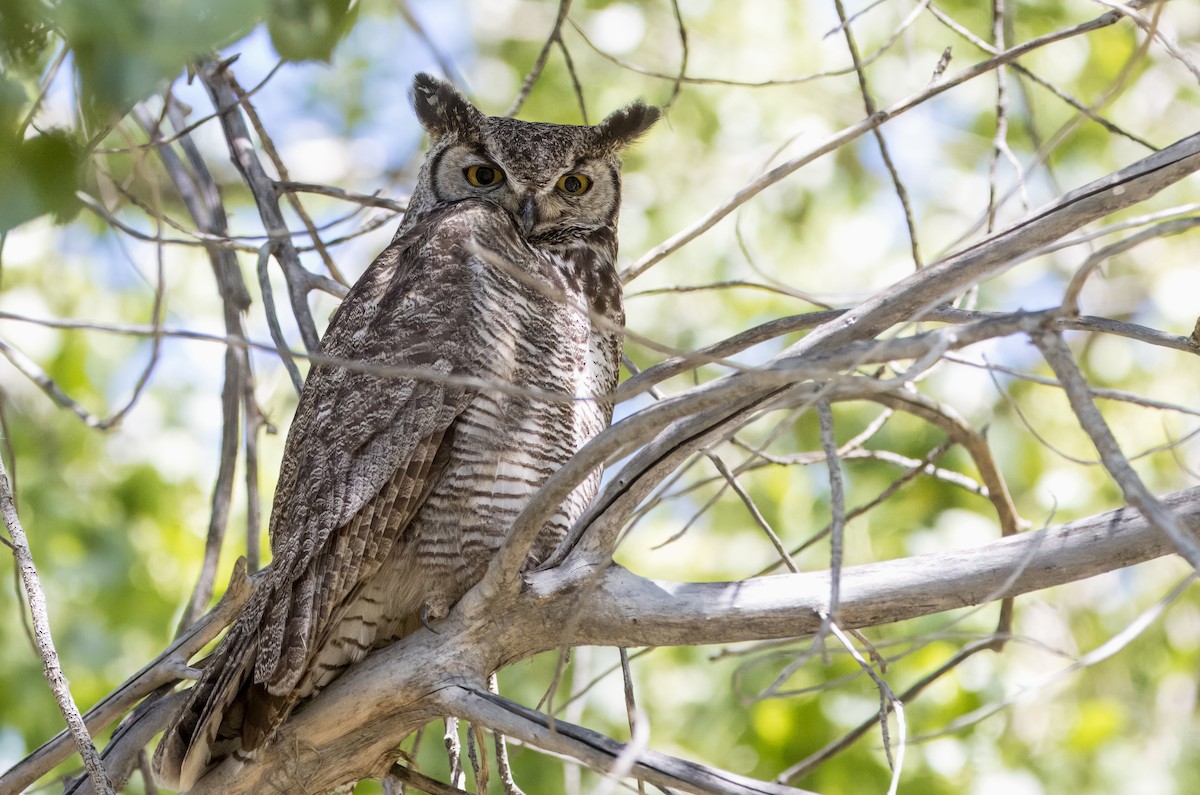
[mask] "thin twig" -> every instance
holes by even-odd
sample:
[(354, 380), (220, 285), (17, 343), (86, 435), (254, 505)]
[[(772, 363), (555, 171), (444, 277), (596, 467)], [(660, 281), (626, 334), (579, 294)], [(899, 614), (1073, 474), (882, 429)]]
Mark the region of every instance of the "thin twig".
[(269, 434), (276, 430), (264, 417), (256, 399), (252, 372), (246, 372), (242, 380), (243, 391), (241, 400), (243, 416), (244, 473), (246, 493), (246, 555), (248, 572), (253, 573), (260, 569), (260, 553), (262, 514), (259, 478), (258, 435), (260, 430), (265, 428)]
[(772, 544), (783, 563), (793, 572), (800, 571), (778, 535), (763, 515), (758, 507), (750, 496), (738, 481), (736, 476), (728, 468), (723, 459), (709, 451), (708, 457), (744, 505), (757, 525), (761, 528)]
[(822, 620), (810, 647), (791, 661), (754, 700), (762, 700), (775, 697), (784, 683), (817, 653), (828, 656), (825, 645), (825, 636), (835, 628), (840, 603), (841, 577), (844, 549), (844, 534), (846, 518), (843, 475), (839, 459), (833, 424), (832, 411), (828, 398), (822, 398), (816, 401), (822, 447), (829, 474), (831, 512), (833, 516), (827, 530), (831, 540), (830, 547), (829, 592), (827, 608), (822, 611)]
[(936, 732), (914, 738), (919, 741), (925, 741), (956, 732), (977, 723), (1015, 703), (1024, 696), (1040, 692), (1076, 672), (1103, 662), (1124, 649), (1147, 630), (1173, 604), (1196, 583), (1197, 575), (1193, 572), (1180, 580), (1163, 598), (1141, 613), (1124, 628), (1091, 651), (1074, 660), (1064, 668), (1045, 675), (1036, 680), (1021, 687), (1018, 691), (999, 700), (982, 706), (942, 727)]
[[(1200, 407), (1191, 407), (1171, 402), (1152, 399), (1127, 391), (1093, 386), (1089, 384), (1089, 392), (1094, 398), (1123, 402), (1142, 407), (1200, 417)], [(946, 360), (960, 365), (1004, 374), (1023, 381), (1055, 388), (1061, 388), (1061, 384), (1055, 379), (1033, 374), (994, 363), (986, 360), (976, 361), (952, 354), (947, 354)]]
[[(195, 679), (199, 672), (187, 665), (189, 659), (196, 654), (233, 621), (252, 593), (252, 584), (241, 565), (236, 564), (230, 582), (218, 604), (173, 641), (163, 652), (93, 706), (82, 718), (91, 732), (99, 734), (137, 703), (167, 684), (172, 684), (181, 679)], [(71, 752), (71, 736), (64, 730), (41, 746), (12, 768), (0, 775), (0, 792), (19, 792), (31, 785), (68, 757)], [(150, 733), (157, 733), (164, 727), (165, 722)]]
[[(903, 702), (896, 697), (887, 683), (861, 655), (835, 621), (830, 626), (831, 631), (867, 675), (875, 682), (880, 694), (881, 706), (879, 718), (884, 746), (892, 773), (887, 795), (896, 795), (902, 770), (907, 742), (907, 732)], [(894, 758), (888, 736), (887, 717), (889, 710), (895, 713), (900, 739)]]
[(402, 765), (394, 764), (388, 772), (389, 776), (405, 785), (428, 795), (471, 795), (467, 791), (438, 781)]
[(1071, 315), (1079, 314), (1079, 297), (1087, 278), (1106, 261), (1114, 256), (1125, 252), (1146, 241), (1179, 234), (1200, 226), (1200, 216), (1191, 216), (1161, 223), (1143, 230), (1093, 253), (1077, 268), (1064, 293), (1062, 304), (1064, 311)]
[(82, 758), (89, 778), (97, 792), (103, 795), (113, 795), (113, 789), (87, 728), (71, 694), (67, 680), (63, 673), (51, 634), (45, 593), (42, 587), (25, 533), (17, 514), (6, 470), (0, 459), (0, 510), (17, 562), (28, 603), (44, 675)]
[[(132, 154), (148, 149), (153, 149), (166, 144), (172, 143), (193, 132), (205, 124), (219, 117), (220, 112), (214, 112), (199, 118), (182, 128), (172, 135), (125, 148), (93, 148), (89, 150), (96, 154), (110, 155), (125, 154)], [(245, 92), (247, 97), (252, 97), (265, 87), (282, 68), (290, 62), (280, 59), (272, 67), (264, 78), (250, 90)], [(236, 55), (229, 63), (236, 59)]]
[[(497, 731), (493, 731), (494, 742), (497, 764), (497, 769), (504, 795), (526, 795), (515, 782), (511, 768), (505, 735)], [(488, 691), (494, 693), (499, 694), (497, 675), (493, 672), (488, 678)]]
[(150, 353), (136, 380), (128, 398), (107, 417), (97, 416), (75, 400), (47, 373), (35, 362), (16, 347), (0, 339), (0, 352), (18, 371), (32, 382), (59, 406), (68, 410), (90, 428), (105, 431), (117, 427), (135, 406), (143, 393), (159, 360), (163, 335), (162, 325), (165, 312), (164, 297), (164, 268), (162, 244), (162, 230), (160, 225), (151, 240), (156, 241), (156, 277), (154, 282), (150, 324), (146, 335), (150, 340)]
[[(1007, 65), (1014, 71), (1043, 88), (1113, 134), (1126, 138), (1152, 151), (1158, 151), (1158, 147), (1132, 132), (1124, 129), (1074, 97), (1067, 93), (1050, 81), (1038, 75), (1022, 64), (1015, 62)], [(930, 3), (929, 10), (936, 19), (984, 52), (993, 55), (997, 54), (997, 49), (987, 42), (978, 37), (951, 17), (936, 4)]]
[(149, 753), (144, 750), (138, 756), (138, 768), (141, 776), (144, 795), (158, 795), (158, 790), (155, 778), (152, 772)]
[(257, 264), (257, 273), (270, 335), (275, 345), (275, 349), (284, 365), (296, 394), (299, 395), (303, 391), (304, 380), (297, 366), (292, 352), (284, 337), (278, 315), (268, 269), (272, 245), (268, 242), (260, 249)]
[(443, 743), (446, 750), (449, 768), (450, 784), (455, 787), (461, 788), (465, 786), (465, 775), (462, 764), (461, 744), (458, 731), (458, 719), (448, 715), (444, 720), (444, 728)]
[(583, 88), (575, 67), (574, 60), (560, 35), (555, 42), (563, 57), (581, 115), (582, 124), (589, 125), (589, 120)]
[(417, 37), (430, 53), (446, 78), (459, 87), (463, 87), (465, 82), (449, 56), (440, 48), (429, 34), (419, 19), (412, 11), (407, 0), (400, 0), (397, 4), (397, 8), (402, 19), (413, 31)]
[(515, 116), (520, 110), (527, 98), (534, 85), (540, 77), (545, 66), (552, 47), (560, 40), (562, 27), (570, 10), (571, 0), (559, 0), (558, 8), (553, 27), (533, 65), (523, 81), (516, 97), (503, 115), (510, 117)]
[(831, 406), (829, 400), (820, 400), (817, 405), (822, 446), (829, 473), (830, 503), (832, 516), (830, 526), (830, 595), (828, 612), (832, 621), (836, 624), (840, 600), (840, 585), (843, 556), (845, 523), (845, 494), (843, 474), (838, 454)]
[(317, 194), (327, 196), (367, 207), (375, 207), (389, 210), (398, 214), (405, 212), (407, 207), (407, 201), (396, 200), (373, 194), (364, 194), (326, 185), (282, 180), (275, 183), (280, 192), (300, 192)]
[(487, 792), (487, 785), (489, 778), (489, 774), (485, 751), (486, 747), (482, 740), (483, 728), (475, 723), (469, 723), (466, 731), (467, 743), (467, 754), (475, 784), (475, 791), (482, 794)]
[(242, 436), (240, 407), (243, 389), (242, 382), (243, 374), (238, 351), (232, 347), (225, 349), (225, 373), (221, 396), (222, 414), (222, 427), (217, 476), (212, 490), (210, 516), (201, 568), (191, 596), (177, 626), (177, 634), (181, 632), (205, 611), (212, 596), (222, 546), (232, 505), (232, 498), (239, 442)]
[(1059, 380), (1081, 427), (1089, 435), (1105, 467), (1120, 488), (1127, 502), (1138, 509), (1146, 519), (1172, 540), (1177, 550), (1194, 568), (1200, 568), (1200, 544), (1180, 525), (1176, 516), (1154, 497), (1125, 457), (1112, 433), (1088, 392), (1086, 382), (1059, 332), (1048, 331), (1033, 337), (1034, 341)]
[[(271, 138), (267, 132), (250, 98), (237, 82), (230, 75), (229, 85), (237, 95), (240, 106), (253, 127), (258, 137), (260, 145), (271, 161), (278, 175), (279, 181), (290, 182), (290, 175)], [(332, 259), (311, 217), (294, 191), (285, 191), (284, 195), (304, 226), (316, 250), (333, 279), (344, 286), (349, 284)]]
[[(795, 765), (782, 772), (776, 779), (782, 782), (792, 782), (800, 780), (838, 753), (847, 748), (873, 727), (879, 724), (879, 716), (872, 716), (862, 722), (845, 734)], [(938, 667), (928, 673), (896, 697), (895, 703), (910, 703), (931, 685), (938, 681), (941, 677), (957, 668), (961, 663), (978, 652), (992, 649), (992, 639), (987, 639), (970, 644), (954, 654)], [(893, 702), (888, 701), (889, 710)]]
[[(943, 455), (954, 442), (951, 438), (927, 452), (923, 459), (907, 464), (909, 468), (872, 499), (846, 513), (844, 521), (849, 522), (877, 507), (887, 501), (906, 484), (921, 474), (926, 473), (932, 467), (932, 463)], [(831, 522), (790, 551), (793, 556), (799, 555), (832, 532), (832, 522)], [(772, 564), (757, 572), (755, 576), (763, 576), (771, 573), (778, 568), (778, 564)], [(986, 487), (979, 487), (980, 493), (986, 494)]]
[(278, 195), (272, 179), (268, 177), (254, 150), (249, 131), (240, 112), (241, 99), (247, 96), (237, 84), (226, 63), (206, 61), (200, 64), (197, 71), (217, 110), (232, 159), (253, 195), (261, 218), (272, 241), (276, 246), (275, 252), (283, 268), (288, 287), (293, 313), (306, 349), (313, 352), (319, 346), (319, 336), (306, 300), (315, 277), (301, 266), (298, 253), (289, 235), (278, 202)]
[[(989, 188), (986, 232), (990, 234), (995, 229), (997, 208), (997, 175), (1000, 158), (1007, 150), (1008, 118), (1007, 75), (1007, 66), (1001, 65), (996, 70), (996, 91), (995, 110), (996, 124), (988, 166), (988, 182)], [(1005, 50), (1005, 9), (1004, 0), (992, 0), (992, 37), (995, 51), (999, 52)]]
[[(1127, 57), (1116, 77), (1100, 96), (1090, 105), (1094, 109), (1102, 108), (1121, 93), (1134, 74), (1136, 66), (1147, 56), (1153, 37), (1146, 37), (1139, 45), (1137, 49)], [(1072, 116), (1047, 139), (1039, 143), (1037, 150), (1026, 166), (1026, 170), (1031, 170), (1047, 162), (1063, 142), (1080, 126), (1087, 114)], [(988, 213), (984, 212), (977, 221), (969, 226), (952, 245), (957, 245), (971, 237), (977, 230), (986, 226)], [(1019, 182), (999, 199), (999, 204), (1003, 204), (1015, 193), (1023, 190), (1023, 183)], [(1153, 2), (1158, 0), (1147, 0)]]
[(82, 421), (87, 427), (98, 427), (103, 419), (95, 415), (72, 398), (39, 365), (17, 348), (0, 338), (0, 352), (14, 367), (18, 371), (34, 384), (56, 404), (68, 410)]
[[(856, 70), (851, 66), (791, 77), (757, 80), (742, 80), (723, 77), (701, 76), (685, 76), (681, 72), (667, 73), (646, 68), (618, 58), (600, 49), (574, 20), (568, 20), (584, 42), (601, 58), (623, 69), (656, 79), (693, 85), (709, 85), (751, 88), (766, 88), (798, 85), (826, 78), (851, 74)], [(889, 51), (902, 35), (919, 17), (924, 8), (923, 2), (911, 11), (879, 48), (863, 59), (863, 66), (873, 63)]]
[(805, 165), (828, 153), (836, 150), (889, 120), (925, 103), (929, 99), (1038, 49), (1063, 40), (1116, 24), (1122, 17), (1116, 12), (1109, 12), (1090, 21), (1032, 39), (965, 69), (902, 100), (830, 136), (809, 151), (787, 161), (748, 183), (703, 217), (646, 253), (621, 274), (623, 283), (628, 283), (671, 254), (701, 235), (734, 210), (768, 187), (778, 182)]
[(71, 52), (71, 48), (65, 41), (60, 43), (58, 51), (46, 70), (45, 75), (39, 83), (38, 93), (31, 104), (24, 118), (16, 130), (15, 140), (23, 140), (26, 131), (35, 118), (51, 88), (65, 59)]
[(671, 93), (667, 100), (663, 104), (663, 110), (669, 109), (681, 93), (682, 86), (687, 78), (687, 71), (689, 56), (689, 48), (687, 28), (684, 22), (678, 0), (671, 0), (672, 11), (675, 19), (680, 46), (680, 62), (677, 76), (673, 83)]
[(1112, 0), (1097, 0), (1100, 4), (1113, 9), (1134, 21), (1150, 38), (1158, 40), (1172, 57), (1179, 62), (1200, 82), (1200, 67), (1190, 56), (1172, 37), (1162, 30), (1158, 23), (1162, 10), (1162, 3), (1155, 3), (1154, 19), (1148, 19), (1139, 12), (1138, 8), (1150, 4), (1146, 1), (1141, 2), (1119, 3)]
[[(891, 178), (894, 190), (901, 205), (910, 242), (910, 247), (914, 266), (919, 269), (923, 264), (920, 253), (919, 240), (910, 198), (893, 160), (885, 138), (881, 130), (876, 126), (871, 130), (877, 144), (882, 161)], [(868, 117), (873, 116), (877, 111), (877, 107), (868, 85), (866, 75), (858, 47), (841, 0), (834, 0), (834, 4), (841, 23), (841, 27), (855, 70), (865, 112)]]
[[(628, 650), (624, 648), (618, 648), (622, 675), (627, 719), (631, 738), (641, 735), (649, 737), (648, 717), (637, 708)], [(638, 795), (645, 795), (645, 782), (640, 777), (637, 781)]]

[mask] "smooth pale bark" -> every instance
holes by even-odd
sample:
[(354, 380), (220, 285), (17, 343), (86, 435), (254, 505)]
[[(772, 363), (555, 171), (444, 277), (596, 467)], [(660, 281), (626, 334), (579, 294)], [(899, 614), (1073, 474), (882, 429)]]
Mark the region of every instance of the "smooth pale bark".
[[(646, 579), (620, 567), (572, 556), (559, 568), (529, 575), (520, 594), (503, 606), (489, 605), (476, 587), (434, 632), (424, 630), (372, 655), (341, 677), (289, 720), (274, 743), (244, 767), (226, 763), (201, 780), (194, 793), (255, 793), (271, 786), (300, 787), (319, 792), (354, 778), (383, 774), (391, 764), (394, 747), (405, 733), (444, 713), (476, 718), (463, 691), (479, 695), (491, 669), (564, 644), (632, 646), (709, 644), (801, 636), (816, 630), (829, 596), (829, 572), (786, 574), (730, 583), (677, 583)], [(1089, 577), (1173, 553), (1173, 545), (1134, 509), (1123, 509), (974, 547), (846, 568), (842, 573), (838, 621), (843, 628), (873, 626), (983, 603)], [(1165, 496), (1161, 501), (1193, 535), (1200, 534), (1200, 492), (1199, 488)], [(503, 732), (538, 744), (538, 720), (508, 711)]]

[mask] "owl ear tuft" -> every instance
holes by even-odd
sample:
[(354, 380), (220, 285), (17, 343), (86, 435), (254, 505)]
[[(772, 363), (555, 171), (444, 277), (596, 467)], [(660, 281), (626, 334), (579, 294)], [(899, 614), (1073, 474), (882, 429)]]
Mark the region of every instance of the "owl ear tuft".
[(450, 134), (458, 134), (464, 137), (474, 136), (482, 114), (450, 83), (425, 73), (418, 73), (414, 78), (410, 99), (419, 121), (426, 131), (435, 139)]
[(616, 152), (632, 144), (659, 119), (661, 112), (658, 107), (648, 105), (639, 100), (612, 113), (594, 127), (596, 144)]

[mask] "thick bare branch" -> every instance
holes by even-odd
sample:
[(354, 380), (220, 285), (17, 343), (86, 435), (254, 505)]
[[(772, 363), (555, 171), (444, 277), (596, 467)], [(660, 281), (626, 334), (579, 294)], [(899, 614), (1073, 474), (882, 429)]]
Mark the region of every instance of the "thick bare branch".
[[(986, 545), (847, 568), (843, 569), (838, 624), (844, 628), (868, 627), (949, 610), (1066, 583), (1173, 553), (1174, 545), (1131, 508), (1124, 508), (1080, 521), (1005, 538)], [(828, 572), (777, 575), (732, 583), (670, 583), (647, 580), (615, 567), (604, 576), (577, 629), (580, 642), (625, 646), (651, 646), (720, 643), (788, 637), (815, 632), (822, 624), (818, 611), (826, 609), (829, 597)], [(1200, 489), (1192, 489), (1160, 499), (1192, 536), (1200, 532)]]
[[(315, 790), (360, 777), (383, 775), (390, 766), (398, 739), (441, 714), (459, 686), (471, 689), (497, 667), (567, 642), (626, 647), (723, 643), (793, 637), (817, 631), (829, 599), (829, 572), (788, 574), (730, 583), (676, 583), (644, 579), (626, 570), (573, 556), (562, 567), (529, 575), (525, 591), (505, 604), (489, 603), (479, 587), (468, 594), (434, 633), (425, 629), (366, 658), (290, 718), (275, 742), (242, 767), (224, 763), (199, 782), (194, 793), (251, 793), (268, 786), (303, 782)], [(839, 626), (846, 628), (873, 626), (958, 608), (1085, 578), (1175, 552), (1172, 544), (1131, 507), (1082, 520), (1002, 539), (986, 545), (847, 568), (842, 571)], [(1200, 490), (1196, 488), (1160, 498), (1192, 535), (1200, 532)], [(561, 636), (569, 618), (576, 625), (571, 638)], [(505, 734), (521, 736), (514, 726), (498, 725)]]

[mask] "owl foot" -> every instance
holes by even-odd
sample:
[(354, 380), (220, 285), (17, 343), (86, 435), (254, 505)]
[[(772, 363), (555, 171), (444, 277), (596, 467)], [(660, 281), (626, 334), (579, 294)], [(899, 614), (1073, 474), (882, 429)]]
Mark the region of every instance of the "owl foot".
[(435, 598), (423, 602), (419, 611), (419, 618), (422, 625), (427, 629), (435, 634), (440, 634), (430, 623), (434, 621), (439, 621), (445, 617), (449, 611), (449, 606), (445, 604), (442, 599)]

